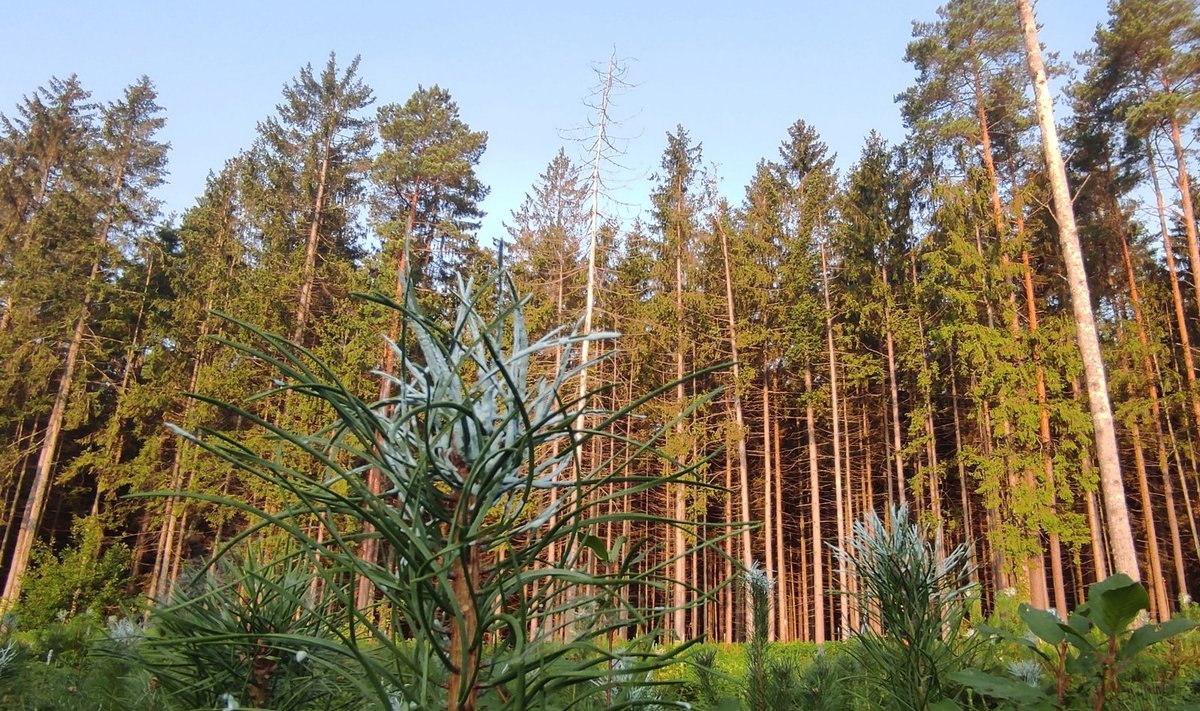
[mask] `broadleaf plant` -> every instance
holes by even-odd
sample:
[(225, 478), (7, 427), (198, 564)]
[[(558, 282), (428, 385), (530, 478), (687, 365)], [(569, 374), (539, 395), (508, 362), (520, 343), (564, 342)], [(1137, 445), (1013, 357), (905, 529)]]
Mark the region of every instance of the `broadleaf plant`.
[(1143, 612), (1149, 610), (1149, 597), (1145, 588), (1124, 574), (1115, 574), (1089, 587), (1087, 600), (1063, 622), (1053, 613), (1022, 604), (1020, 616), (1036, 639), (1015, 636), (995, 629), (984, 630), (988, 634), (1015, 642), (1035, 655), (1055, 679), (1054, 689), (1027, 686), (978, 670), (970, 669), (952, 674), (951, 678), (985, 696), (1008, 702), (1011, 707), (1060, 708), (1067, 699), (1071, 677), (1075, 674), (1084, 680), (1084, 685), (1075, 691), (1081, 694), (1090, 689), (1093, 708), (1102, 710), (1107, 699), (1117, 687), (1117, 677), (1123, 666), (1150, 646), (1188, 631), (1197, 625), (1191, 620), (1177, 618), (1158, 625), (1133, 626)]

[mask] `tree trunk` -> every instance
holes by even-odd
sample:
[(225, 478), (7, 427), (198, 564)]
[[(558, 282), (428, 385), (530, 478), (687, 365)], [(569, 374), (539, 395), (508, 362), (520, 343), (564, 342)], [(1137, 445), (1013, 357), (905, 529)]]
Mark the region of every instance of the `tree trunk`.
[[(1193, 541), (1193, 549), (1198, 560), (1200, 560), (1200, 533), (1197, 528), (1197, 517), (1191, 499), (1188, 482), (1179, 449), (1180, 445), (1176, 436), (1170, 416), (1164, 418), (1166, 425), (1168, 438), (1171, 444), (1170, 449), (1178, 474), (1184, 501), (1186, 518)], [(1156, 373), (1160, 372), (1156, 363)], [(1161, 373), (1158, 378), (1161, 382)]]
[[(893, 336), (890, 311), (890, 303), (885, 303), (885, 338), (887, 365), (891, 402), (892, 445), (895, 468), (896, 485), (898, 489), (898, 497), (901, 505), (907, 505), (906, 484), (902, 449), (903, 449), (900, 419), (899, 397), (896, 370)], [(887, 301), (890, 302), (890, 287), (888, 287), (888, 275), (886, 267), (882, 267), (882, 276), (885, 288), (888, 292)]]
[(306, 244), (305, 259), (303, 267), (301, 290), (298, 299), (294, 327), (291, 340), (298, 344), (302, 344), (310, 315), (312, 294), (315, 283), (315, 275), (320, 239), (320, 227), (324, 204), (324, 197), (327, 181), (330, 146), (327, 140), (325, 144), (318, 175), (317, 191), (313, 207), (310, 228)]
[(964, 459), (962, 455), (963, 445), (961, 426), (961, 420), (958, 406), (957, 375), (955, 371), (953, 351), (953, 346), (950, 350), (950, 357), (949, 376), (951, 388), (951, 403), (954, 428), (955, 460), (960, 490), (961, 522), (963, 530), (963, 542), (969, 545), (971, 566), (970, 571), (970, 580), (974, 583), (979, 583), (978, 570), (979, 565), (976, 548), (971, 542), (975, 533)]
[(1171, 142), (1176, 160), (1178, 185), (1183, 213), (1183, 221), (1188, 248), (1189, 259), (1195, 293), (1197, 298), (1196, 306), (1200, 313), (1200, 249), (1198, 245), (1195, 216), (1186, 158), (1182, 142), (1180, 123), (1173, 110), (1168, 119)]
[(1147, 155), (1149, 171), (1156, 198), (1157, 213), (1171, 291), (1181, 353), (1184, 361), (1184, 373), (1187, 384), (1193, 416), (1193, 422), (1200, 426), (1200, 393), (1197, 389), (1197, 378), (1184, 309), (1184, 303), (1180, 287), (1172, 239), (1168, 227), (1163, 196), (1157, 173), (1157, 165), (1152, 152)]
[[(1094, 491), (1089, 491), (1086, 495), (1087, 518), (1093, 551), (1094, 582), (1098, 582), (1108, 577), (1107, 553), (1103, 538), (1102, 526), (1099, 513), (1097, 499)], [(1084, 462), (1084, 473), (1090, 472), (1090, 458), (1085, 457)]]
[[(414, 188), (407, 217), (406, 229), (398, 258), (394, 291), (394, 302), (407, 307), (409, 281), (409, 255), (416, 214), (415, 209), (416, 197)], [(394, 310), (390, 316), (388, 339), (382, 346), (381, 371), (386, 374), (393, 374), (395, 367), (395, 351), (392, 343), (401, 344), (405, 334), (401, 334), (402, 317), (400, 312)], [(358, 557), (368, 565), (374, 565), (379, 559), (379, 539), (374, 536), (375, 528), (371, 523), (365, 523), (363, 532), (364, 537), (359, 546)], [(360, 610), (366, 610), (375, 600), (374, 585), (368, 576), (359, 575), (356, 582), (355, 605)], [(384, 472), (372, 467), (367, 474), (367, 486), (370, 493), (377, 496), (384, 491)], [(381, 376), (379, 391), (379, 401), (386, 401), (391, 395), (391, 379)]]
[[(775, 549), (776, 561), (775, 572), (777, 583), (777, 604), (779, 611), (779, 638), (784, 641), (789, 641), (794, 638), (790, 625), (791, 616), (789, 607), (791, 599), (788, 583), (790, 577), (784, 543), (783, 457), (781, 447), (780, 417), (776, 417), (774, 421), (775, 487), (775, 508), (778, 519), (775, 526)], [(772, 380), (778, 392), (778, 374), (775, 373)]]
[[(800, 549), (800, 568), (799, 585), (800, 593), (799, 597), (800, 609), (803, 615), (801, 619), (801, 641), (812, 642), (816, 641), (815, 633), (809, 622), (811, 611), (815, 609), (815, 604), (810, 604), (809, 595), (811, 588), (809, 582), (809, 546), (801, 544)], [(802, 531), (805, 524), (803, 515), (801, 515), (799, 524)]]
[[(852, 473), (851, 423), (850, 406), (845, 389), (839, 388), (841, 395), (842, 428), (841, 433), (843, 447), (842, 470), (842, 486), (845, 509), (839, 534), (839, 545), (845, 546), (856, 515), (855, 489)], [(852, 577), (845, 562), (839, 559), (839, 578), (842, 589), (848, 593), (843, 601), (847, 611), (846, 618), (848, 625), (843, 632), (843, 638), (847, 637), (859, 629), (860, 624), (858, 607), (856, 599), (857, 589), (856, 579)], [(839, 375), (839, 383), (845, 383), (844, 379)]]
[(1070, 292), (1078, 342), (1082, 358), (1097, 448), (1101, 488), (1105, 501), (1109, 538), (1117, 571), (1127, 574), (1134, 580), (1140, 580), (1136, 551), (1120, 467), (1119, 453), (1099, 340), (1092, 309), (1090, 293), (1063, 161), (1053, 117), (1052, 101), (1042, 60), (1036, 25), (1030, 0), (1016, 0), (1023, 33), (1029, 70), (1036, 96), (1036, 111), (1041, 130), (1043, 150), (1052, 190), (1054, 209)]
[(811, 521), (812, 577), (814, 628), (814, 641), (819, 644), (825, 642), (824, 582), (822, 548), (819, 463), (815, 423), (812, 368), (806, 365), (805, 372), (805, 383), (807, 396), (806, 407), (806, 423), (808, 439), (810, 502), (809, 516)]
[(1151, 356), (1149, 339), (1141, 306), (1140, 294), (1135, 277), (1129, 246), (1123, 230), (1118, 232), (1129, 289), (1130, 299), (1142, 352), (1142, 370), (1146, 379), (1151, 408), (1150, 416), (1153, 420), (1158, 468), (1164, 484), (1164, 505), (1167, 511), (1178, 592), (1187, 592), (1185, 566), (1183, 559), (1181, 538), (1172, 483), (1170, 466), (1162, 423), (1162, 412), (1157, 385), (1157, 376)]
[[(826, 342), (829, 365), (830, 389), (831, 394), (832, 444), (834, 471), (836, 518), (839, 541), (839, 545), (845, 545), (847, 524), (844, 513), (842, 478), (842, 460), (840, 455), (841, 427), (839, 412), (839, 400), (836, 351), (833, 333), (832, 308), (829, 287), (827, 255), (823, 243), (820, 250), (822, 273), (822, 286), (825, 308)], [(847, 601), (843, 595), (839, 601), (839, 637), (843, 637), (849, 633), (849, 624), (847, 606)], [(839, 590), (847, 591), (847, 573), (845, 561), (839, 555), (838, 570)]]
[(1154, 511), (1145, 463), (1144, 450), (1139, 427), (1135, 421), (1130, 427), (1138, 486), (1142, 509), (1142, 520), (1145, 534), (1150, 568), (1149, 591), (1160, 616), (1165, 615), (1169, 609), (1163, 576), (1163, 572)]
[[(775, 505), (771, 440), (771, 421), (769, 375), (764, 373), (762, 391), (763, 492), (764, 512), (763, 542), (764, 546), (764, 570), (769, 579), (777, 581), (775, 577), (775, 530), (779, 523), (780, 514)], [(776, 612), (777, 604), (771, 604), (768, 610), (768, 623), (767, 638), (769, 642), (776, 641)]]
[[(742, 529), (740, 533), (742, 552), (742, 565), (747, 570), (753, 563), (753, 556), (751, 534), (748, 526), (752, 518), (750, 499), (750, 489), (744, 415), (740, 392), (742, 382), (737, 337), (737, 329), (735, 316), (727, 235), (722, 224), (718, 221), (717, 226), (720, 237), (723, 261), (726, 302), (726, 312), (729, 329), (729, 342), (733, 362), (732, 371), (734, 385), (731, 389), (731, 396), (734, 408), (739, 472), (739, 482)], [(748, 604), (745, 611), (748, 639), (753, 629), (753, 618)]]
[[(1051, 519), (1056, 518), (1056, 505), (1057, 489), (1052, 452), (1052, 438), (1045, 372), (1039, 347), (1035, 346), (1036, 374), (1036, 392), (1039, 409), (1039, 436), (1045, 481), (1044, 485), (1048, 493)], [(1060, 537), (1056, 528), (1048, 532), (1048, 542), (1054, 600), (1054, 607), (1062, 619), (1066, 619), (1068, 608), (1066, 598)], [(1032, 278), (1032, 270), (1028, 249), (1022, 247), (1021, 256), (1028, 328), (1035, 344), (1037, 343), (1038, 317)], [(1044, 564), (1036, 567), (1043, 576), (1042, 585), (1044, 585)]]
[[(686, 615), (685, 606), (688, 594), (686, 583), (685, 537), (681, 522), (686, 518), (685, 487), (678, 483), (675, 487), (674, 507), (674, 518), (678, 523), (673, 528), (673, 545), (675, 557), (673, 567), (674, 582), (672, 599), (674, 607), (674, 629), (681, 639), (686, 639)], [(675, 353), (676, 405), (681, 413), (686, 407), (686, 394), (683, 379), (685, 371), (684, 362), (684, 350), (686, 346), (685, 317), (683, 306), (683, 237), (681, 228), (677, 226), (675, 264), (675, 310), (677, 337)], [(686, 424), (682, 418), (676, 423), (676, 434), (680, 437), (685, 436)]]
[[(603, 150), (606, 143), (607, 114), (615, 67), (615, 56), (611, 56), (602, 91), (601, 103), (597, 119), (597, 135), (592, 167), (591, 190), (591, 206), (589, 228), (589, 236), (583, 333), (588, 336), (592, 330), (594, 317), (596, 285), (598, 277), (596, 256), (600, 229), (601, 166), (603, 158)], [(588, 389), (588, 369), (583, 367), (580, 373), (578, 394), (581, 404)], [(590, 358), (590, 341), (584, 340), (581, 346), (581, 363), (586, 364)]]
[[(725, 585), (722, 590), (721, 596), (722, 612), (721, 617), (722, 623), (720, 641), (731, 644), (734, 640), (734, 605), (735, 587), (731, 585)], [(734, 520), (732, 494), (734, 490), (733, 485), (732, 461), (726, 451), (725, 462), (725, 491), (723, 511), (724, 515), (724, 521), (731, 525)], [(724, 580), (731, 580), (734, 575), (733, 562), (734, 555), (732, 538), (727, 534), (722, 543), (724, 554)], [(745, 460), (744, 446), (741, 452), (743, 464)], [(731, 530), (727, 528), (726, 533), (730, 534)]]
[[(999, 189), (999, 185), (990, 136), (990, 126), (986, 108), (983, 81), (983, 74), (978, 55), (972, 55), (973, 64), (972, 71), (976, 118), (980, 129), (981, 155), (989, 183), (989, 195), (994, 228), (997, 240), (1003, 240), (1006, 233), (1005, 220)], [(973, 45), (972, 40), (967, 41)]]

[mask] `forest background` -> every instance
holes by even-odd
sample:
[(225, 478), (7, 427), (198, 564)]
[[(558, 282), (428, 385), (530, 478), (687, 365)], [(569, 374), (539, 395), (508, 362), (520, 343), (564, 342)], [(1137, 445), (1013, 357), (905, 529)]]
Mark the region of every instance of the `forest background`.
[[(360, 61), (345, 53), (306, 65), (287, 84), (275, 110), (263, 105), (187, 209), (164, 216), (168, 118), (176, 112), (214, 127), (234, 112), (164, 108), (150, 78), (96, 96), (70, 71), (25, 92), (0, 128), (0, 475), (4, 476), (4, 599), (47, 612), (107, 603), (129, 592), (162, 596), (188, 559), (202, 558), (246, 523), (229, 510), (175, 498), (128, 499), (133, 491), (187, 488), (271, 508), (280, 496), (179, 442), (162, 423), (250, 433), (248, 423), (183, 395), (191, 390), (239, 401), (272, 385), (260, 364), (213, 344), (228, 326), (208, 315), (215, 308), (304, 343), (362, 393), (383, 393), (376, 371), (392, 369), (381, 335), (396, 335), (396, 323), (352, 291), (400, 292), (406, 267), (426, 308), (446, 311), (457, 275), (494, 276), (499, 257), (480, 230), (487, 209), (502, 213), (508, 265), (531, 303), (534, 332), (593, 313), (593, 328), (622, 332), (621, 354), (590, 374), (614, 408), (689, 371), (733, 359), (740, 365), (672, 390), (641, 425), (649, 433), (717, 385), (726, 390), (671, 433), (668, 451), (735, 496), (687, 492), (639, 503), (646, 512), (697, 520), (762, 522), (758, 530), (726, 545), (728, 557), (761, 561), (780, 586), (769, 629), (778, 638), (824, 640), (856, 626), (856, 609), (829, 592), (857, 584), (824, 543), (844, 539), (851, 521), (886, 502), (909, 503), (950, 542), (970, 541), (988, 607), (1001, 589), (1063, 611), (1082, 599), (1083, 586), (1114, 569), (1106, 522), (1129, 518), (1157, 618), (1176, 610), (1200, 564), (1195, 518), (1200, 398), (1191, 343), (1200, 336), (1199, 260), (1190, 172), (1200, 69), (1200, 25), (1193, 2), (1130, 0), (1112, 4), (1085, 55), (1059, 58), (1060, 116), (1117, 420), (1128, 510), (1106, 510), (1097, 491), (1091, 428), (1016, 16), (1005, 2), (958, 0), (918, 18), (905, 48), (905, 21), (890, 30), (911, 73), (894, 88), (906, 135), (892, 144), (872, 132), (842, 172), (806, 106), (851, 104), (851, 93), (889, 97), (879, 81), (849, 82), (829, 70), (793, 73), (836, 77), (840, 92), (772, 90), (800, 106), (775, 127), (740, 120), (716, 133), (776, 144), (735, 189), (706, 160), (699, 130), (675, 125), (644, 188), (622, 163), (647, 137), (618, 142), (645, 87), (627, 86), (649, 62), (600, 64), (591, 112), (568, 100), (570, 117), (546, 130), (577, 125), (578, 151), (544, 151), (551, 160), (512, 210), (491, 207), (483, 160), (499, 141), (457, 95), (430, 81), (409, 95), (377, 96)], [(676, 633), (734, 640), (741, 629), (732, 594), (673, 621)], [(706, 87), (712, 116), (759, 118), (767, 114), (712, 89), (738, 84), (690, 66), (677, 74)], [(676, 560), (675, 578), (706, 587), (731, 576), (729, 560), (706, 552)], [(256, 401), (256, 416), (315, 429), (328, 414), (273, 397)], [(510, 98), (487, 102), (531, 116), (549, 101)], [(692, 546), (677, 535), (665, 539), (660, 557)], [(638, 218), (620, 205), (645, 203)], [(688, 595), (679, 588), (644, 595)]]

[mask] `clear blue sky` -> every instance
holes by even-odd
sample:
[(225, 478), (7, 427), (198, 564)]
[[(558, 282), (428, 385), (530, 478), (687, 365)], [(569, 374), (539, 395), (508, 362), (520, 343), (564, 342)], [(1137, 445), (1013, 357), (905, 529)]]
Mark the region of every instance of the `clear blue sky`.
[[(873, 127), (894, 142), (904, 134), (894, 96), (910, 84), (915, 73), (902, 59), (913, 21), (934, 19), (937, 0), (798, 0), (775, 2), (495, 2), (313, 2), (74, 0), (23, 4), (21, 12), (5, 12), (5, 42), (0, 45), (0, 112), (9, 114), (22, 96), (52, 77), (77, 73), (98, 100), (116, 99), (122, 88), (144, 72), (156, 83), (169, 123), (162, 136), (171, 143), (170, 182), (159, 194), (166, 212), (181, 212), (193, 203), (210, 171), (253, 141), (257, 122), (272, 114), (283, 86), (306, 62), (320, 67), (331, 50), (346, 61), (361, 54), (360, 74), (374, 90), (378, 104), (404, 101), (420, 83), (448, 88), (469, 125), (491, 136), (479, 172), (491, 189), (481, 239), (486, 243), (503, 232), (502, 224), (563, 142), (562, 131), (585, 123), (588, 113), (583, 101), (595, 79), (589, 67), (612, 52), (631, 59), (629, 77), (637, 86), (619, 98), (614, 114), (625, 121), (618, 132), (630, 138), (618, 199), (631, 204), (621, 212), (627, 220), (643, 204), (665, 143), (664, 133), (683, 123), (722, 177), (722, 192), (737, 202), (759, 158), (774, 157), (788, 127), (799, 117), (815, 126), (846, 169), (857, 157), (864, 137)], [(1066, 59), (1088, 46), (1096, 24), (1106, 18), (1106, 0), (1043, 0), (1038, 8), (1043, 43)], [(583, 147), (566, 144), (576, 157)]]

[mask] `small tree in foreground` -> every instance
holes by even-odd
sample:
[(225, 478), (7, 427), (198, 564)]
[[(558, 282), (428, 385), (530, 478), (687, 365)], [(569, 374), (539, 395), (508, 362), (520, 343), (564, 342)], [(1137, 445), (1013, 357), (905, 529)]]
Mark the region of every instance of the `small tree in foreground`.
[[(694, 527), (700, 525), (638, 513), (621, 499), (659, 496), (666, 486), (684, 484), (691, 470), (674, 464), (670, 475), (638, 476), (633, 464), (645, 458), (667, 459), (653, 444), (615, 436), (616, 424), (660, 392), (649, 393), (618, 412), (588, 412), (589, 430), (575, 429), (589, 400), (565, 401), (559, 396), (587, 364), (571, 356), (585, 339), (610, 339), (614, 334), (552, 333), (531, 343), (526, 332), (522, 301), (502, 305), (496, 318), (484, 317), (479, 303), (492, 286), (476, 291), (460, 285), (455, 323), (437, 324), (410, 302), (403, 306), (378, 295), (369, 299), (400, 312), (405, 327), (395, 349), (396, 367), (388, 399), (366, 402), (339, 381), (332, 370), (300, 346), (230, 318), (248, 331), (254, 343), (223, 342), (245, 356), (274, 366), (286, 397), (315, 399), (335, 414), (327, 427), (312, 433), (291, 431), (258, 417), (249, 408), (199, 397), (265, 429), (279, 444), (268, 458), (220, 431), (181, 432), (187, 439), (287, 495), (293, 503), (280, 511), (266, 511), (233, 499), (218, 500), (249, 514), (255, 523), (228, 545), (267, 533), (284, 535), (300, 556), (313, 559), (324, 584), (313, 587), (330, 600), (307, 602), (349, 659), (362, 666), (369, 691), (386, 708), (544, 708), (647, 704), (646, 694), (613, 694), (621, 682), (645, 685), (650, 673), (674, 660), (687, 643), (665, 646), (661, 626), (675, 610), (664, 605), (672, 554), (646, 555), (656, 540), (670, 540), (652, 527)], [(607, 459), (585, 470), (575, 452), (593, 438), (606, 438)], [(365, 610), (354, 605), (346, 580), (365, 577), (378, 602)], [(535, 378), (534, 361), (562, 346), (566, 353), (557, 369)], [(374, 538), (386, 553), (375, 563), (357, 556), (365, 539)], [(383, 495), (373, 494), (366, 481), (372, 468), (384, 475)], [(270, 641), (282, 649), (303, 649), (306, 640), (281, 636)], [(601, 538), (604, 531), (642, 531), (643, 538)], [(689, 535), (700, 546), (719, 546), (723, 536)], [(714, 592), (695, 591), (687, 605), (703, 605)], [(676, 417), (684, 418), (707, 400), (702, 398)], [(278, 456), (285, 449), (301, 456)]]
[(855, 524), (848, 547), (837, 552), (862, 582), (856, 595), (864, 625), (849, 648), (864, 668), (873, 670), (866, 681), (887, 708), (926, 711), (954, 696), (958, 686), (949, 680), (949, 674), (962, 668), (973, 644), (963, 633), (976, 586), (969, 582), (970, 558), (965, 543), (941, 558), (925, 527), (910, 521), (906, 505), (892, 509), (888, 527), (873, 510)]

